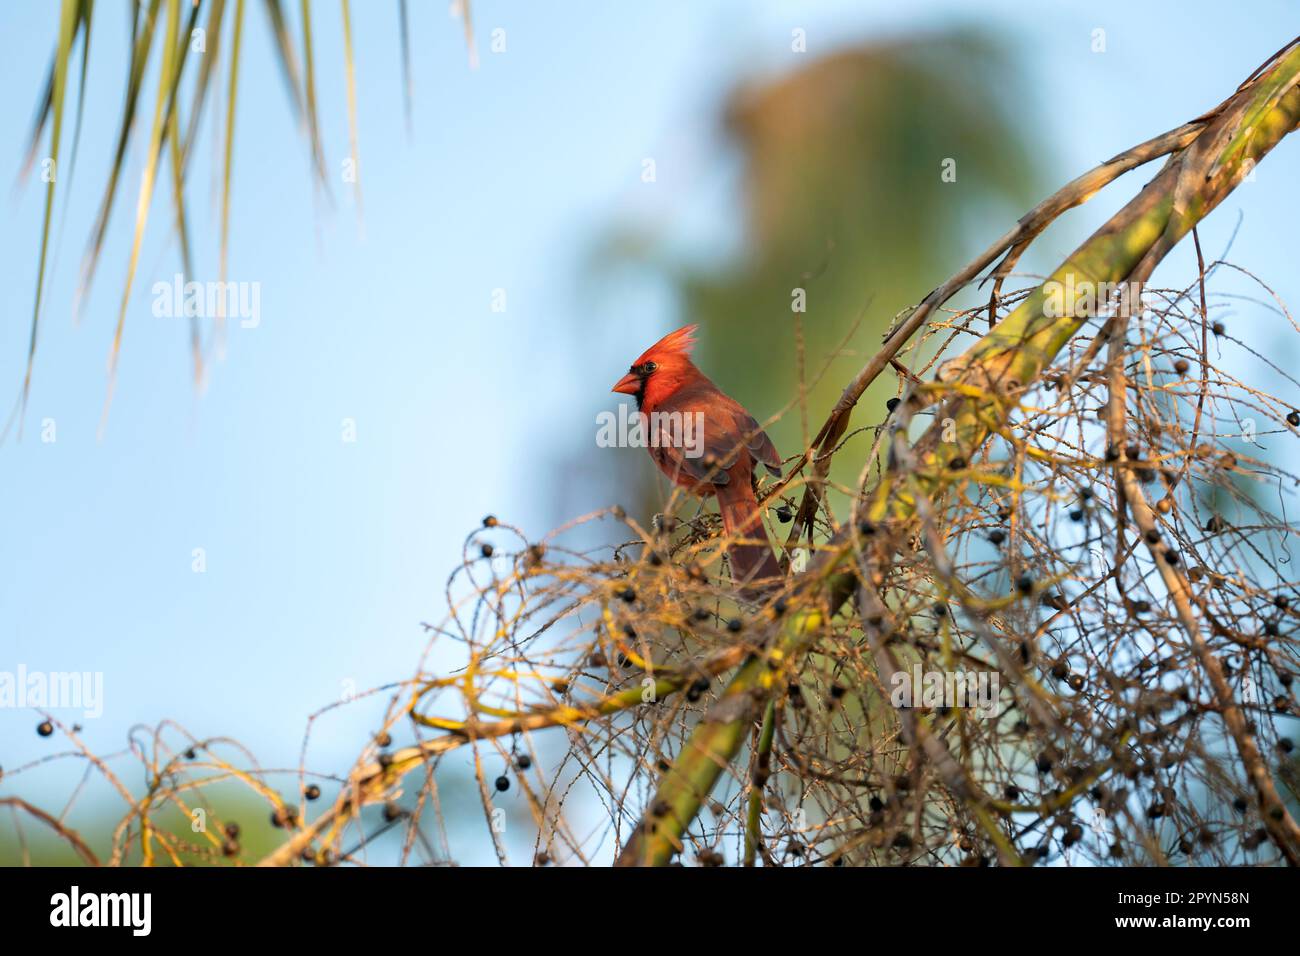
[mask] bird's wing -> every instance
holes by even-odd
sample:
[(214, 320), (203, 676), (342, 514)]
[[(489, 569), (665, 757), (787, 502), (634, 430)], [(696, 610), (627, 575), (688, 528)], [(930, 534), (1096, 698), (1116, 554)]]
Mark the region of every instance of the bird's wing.
[(746, 445), (752, 457), (767, 468), (770, 473), (777, 477), (781, 477), (781, 458), (771, 439), (752, 416), (737, 404), (736, 424), (741, 435), (746, 437)]
[(651, 433), (657, 437), (654, 443), (663, 451), (655, 458), (665, 470), (690, 476), (696, 480), (707, 480), (716, 485), (728, 483), (727, 473), (737, 462), (741, 449), (745, 449), (756, 463), (761, 463), (779, 478), (781, 459), (773, 443), (758, 423), (740, 404), (711, 385), (705, 383), (695, 388), (684, 389), (655, 410), (669, 415), (651, 416)]
[[(727, 485), (730, 480), (728, 469), (735, 463), (737, 450), (735, 440), (726, 434), (726, 430), (710, 425), (710, 417), (706, 410), (687, 407), (650, 414), (651, 454), (663, 470), (670, 475), (688, 476), (695, 481), (708, 482), (716, 486)], [(703, 411), (702, 426), (694, 414), (698, 411)]]

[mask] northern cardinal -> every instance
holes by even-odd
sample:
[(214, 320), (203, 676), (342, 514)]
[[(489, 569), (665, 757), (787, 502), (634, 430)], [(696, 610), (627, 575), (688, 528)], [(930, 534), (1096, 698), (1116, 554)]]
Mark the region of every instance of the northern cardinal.
[[(639, 411), (646, 416), (650, 455), (662, 472), (679, 485), (700, 496), (716, 495), (729, 544), (728, 550), (733, 576), (744, 592), (755, 593), (781, 576), (763, 525), (752, 478), (758, 462), (779, 478), (781, 460), (773, 443), (751, 415), (736, 401), (724, 393), (694, 365), (689, 356), (697, 326), (691, 325), (669, 334), (641, 354), (611, 391), (634, 396)], [(702, 436), (688, 430), (702, 425)]]

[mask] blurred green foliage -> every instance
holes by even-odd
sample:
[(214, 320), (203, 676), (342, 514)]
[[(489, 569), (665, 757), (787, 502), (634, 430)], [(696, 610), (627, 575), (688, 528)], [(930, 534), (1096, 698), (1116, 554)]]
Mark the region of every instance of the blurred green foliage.
[[(807, 429), (815, 433), (848, 381), (877, 347), (896, 314), (917, 301), (1015, 221), (1039, 197), (1040, 153), (1024, 138), (1026, 93), (1000, 43), (975, 32), (957, 32), (844, 50), (771, 81), (741, 86), (732, 96), (724, 121), (742, 156), (745, 245), (742, 254), (722, 267), (660, 262), (681, 304), (681, 320), (703, 325), (697, 363), (720, 385), (764, 420), (799, 394), (798, 336), (803, 338), (805, 377), (810, 382), (835, 355), (821, 381), (809, 389), (805, 416), (797, 408), (770, 431), (784, 457), (800, 453)], [(864, 395), (853, 424), (877, 423), (884, 415), (883, 401), (897, 389), (894, 376), (887, 373)], [(852, 482), (864, 456), (843, 454), (832, 477)], [(653, 257), (652, 242), (619, 242), (624, 257)], [(792, 310), (794, 289), (806, 289), (806, 314)], [(955, 181), (944, 181), (945, 161), (954, 161)], [(648, 343), (629, 343), (629, 355)]]
[[(195, 821), (173, 804), (153, 813), (153, 826), (176, 836), (182, 846), (191, 847), (177, 853), (186, 866), (253, 864), (285, 840), (285, 831), (272, 825), (268, 804), (239, 783), (217, 783), (205, 788), (201, 801), (191, 792), (191, 803), (205, 808), (202, 825), (213, 833), (216, 844), (194, 829)], [(2, 808), (6, 818), (0, 826), (0, 867), (29, 865), (42, 866), (79, 866), (84, 864), (67, 842), (43, 823), (19, 811)], [(80, 799), (63, 822), (77, 832), (103, 864), (109, 860), (114, 832), (125, 810), (119, 798), (97, 791)], [(124, 863), (138, 866), (142, 860), (138, 819), (133, 823), (133, 835)], [(233, 823), (239, 826), (235, 852), (227, 856), (221, 850), (224, 826)], [(174, 863), (159, 843), (154, 844), (154, 865), (166, 867)], [(56, 800), (36, 801), (39, 807), (57, 815), (60, 804)]]

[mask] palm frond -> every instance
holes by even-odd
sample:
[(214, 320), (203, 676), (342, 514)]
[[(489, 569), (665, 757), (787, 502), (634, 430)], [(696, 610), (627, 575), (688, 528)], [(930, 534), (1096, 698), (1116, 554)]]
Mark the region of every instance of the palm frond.
[(407, 0), (399, 0), (400, 39), (403, 87), (403, 107), (406, 131), (409, 140), (412, 128), (411, 109), (413, 90), (413, 85), (410, 61), (410, 42)]
[(152, 201), (158, 167), (165, 141), (168, 121), (178, 93), (187, 44), (181, 38), (181, 0), (167, 0), (167, 21), (163, 38), (163, 56), (148, 151), (137, 202), (134, 234), (120, 304), (118, 318), (110, 350), (108, 370), (109, 380), (99, 431), (102, 437), (112, 401), (126, 315)]
[[(20, 400), (14, 410), (20, 418), (25, 409), (29, 395), (38, 337), (51, 225), (57, 181), (62, 131), (63, 108), (66, 93), (68, 66), (72, 47), (81, 24), (85, 6), (78, 0), (63, 0), (60, 17), (59, 37), (49, 85), (50, 95), (47, 110), (43, 112), (51, 124), (51, 138), (50, 163), (43, 217), (43, 223), (27, 360)], [(37, 124), (38, 136), (46, 121), (43, 117)], [(6, 435), (13, 422), (12, 415), (4, 431)]]
[(364, 232), (362, 194), (360, 174), (359, 147), (355, 69), (349, 0), (341, 0), (345, 54), (350, 149), (352, 168), (352, 179), (356, 199), (358, 226)]
[[(156, 66), (153, 117), (144, 147), (144, 169), (137, 196), (130, 249), (108, 361), (108, 386), (100, 428), (101, 435), (110, 409), (130, 298), (138, 268), (159, 172), (165, 160), (172, 180), (173, 221), (183, 273), (192, 275), (196, 265), (186, 198), (189, 167), (206, 109), (217, 98), (216, 81), (224, 62), (228, 72), (221, 160), (219, 277), (224, 284), (228, 277), (236, 115), (246, 0), (165, 0), (166, 23), (158, 30), (164, 0), (130, 0), (126, 7), (130, 46), (122, 109), (105, 182), (82, 257), (73, 302), (74, 317), (91, 294), (113, 216), (129, 151), (144, 135), (138, 120), (147, 75)], [(27, 362), (21, 393), (0, 437), (0, 441), (23, 415), (30, 391), (42, 311), (46, 301), (56, 181), (70, 182), (79, 150), (90, 67), (91, 27), (95, 10), (94, 0), (62, 0), (56, 44), (37, 103), (18, 186), (26, 180), (42, 155), (42, 143), (47, 135), (49, 167)], [(281, 0), (262, 0), (278, 66), (286, 87), (292, 112), (307, 142), (315, 185), (328, 195), (325, 153), (316, 95), (316, 63), (311, 0), (300, 0), (297, 37)], [(363, 228), (356, 63), (350, 1), (341, 0), (350, 154), (359, 227)], [(59, 176), (65, 106), (76, 42), (81, 41), (79, 92), (67, 175)], [(407, 4), (400, 2), (404, 113), (409, 133), (412, 88)], [(195, 383), (202, 384), (207, 361), (197, 318), (189, 328)], [(456, 11), (464, 20), (471, 65), (476, 61), (468, 2), (460, 2)], [(212, 335), (219, 352), (224, 333), (224, 308), (219, 309)], [(200, 23), (205, 44), (202, 57), (190, 57)], [(231, 18), (229, 45), (221, 40)], [(155, 61), (155, 46), (163, 50)]]

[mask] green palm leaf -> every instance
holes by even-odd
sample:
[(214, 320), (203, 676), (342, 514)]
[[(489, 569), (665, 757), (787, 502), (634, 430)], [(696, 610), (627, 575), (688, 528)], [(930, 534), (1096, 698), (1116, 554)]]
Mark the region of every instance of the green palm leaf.
[[(139, 107), (156, 42), (161, 46), (153, 115), (145, 145), (144, 170), (136, 202), (131, 245), (108, 362), (109, 380), (100, 429), (101, 435), (111, 403), (129, 303), (165, 150), (172, 183), (173, 224), (184, 274), (193, 274), (195, 266), (186, 199), (187, 175), (206, 107), (217, 98), (214, 82), (220, 70), (228, 10), (234, 9), (226, 63), (228, 68), (221, 165), (219, 277), (224, 284), (228, 274), (235, 132), (245, 0), (168, 0), (161, 41), (157, 35), (164, 0), (133, 0), (127, 5), (130, 50), (122, 108), (106, 180), (81, 262), (74, 302), (74, 316), (92, 291), (121, 184), (129, 149), (140, 141)], [(41, 142), (48, 132), (50, 169), (45, 200), (27, 364), (19, 399), (0, 437), (1, 441), (25, 410), (30, 391), (51, 250), (51, 228), (63, 135), (63, 120), (73, 53), (79, 37), (82, 42), (78, 100), (66, 182), (70, 181), (79, 149), (87, 84), (94, 0), (62, 0), (57, 41), (37, 104), (19, 183), (27, 178), (41, 156)], [(316, 184), (328, 194), (325, 155), (315, 89), (315, 62), (311, 0), (300, 0), (300, 36), (294, 37), (282, 0), (262, 0), (278, 63), (293, 113), (307, 140)], [(341, 0), (347, 93), (349, 153), (354, 172), (359, 170), (359, 132), (355, 58), (350, 1)], [(410, 124), (411, 78), (407, 6), (400, 0), (403, 95), (408, 131)], [(190, 111), (182, 112), (181, 94), (193, 38), (201, 22), (206, 43), (185, 98)], [(203, 381), (206, 362), (200, 329), (196, 319), (190, 325), (190, 346), (196, 384)], [(360, 175), (353, 177), (359, 224), (363, 221)], [(467, 42), (472, 44), (468, 1), (457, 8), (465, 23)], [(219, 346), (224, 332), (223, 315), (218, 314), (213, 338)]]
[[(20, 399), (14, 413), (20, 416), (25, 409), (30, 392), (44, 289), (44, 281), (49, 245), (50, 230), (58, 173), (58, 162), (61, 142), (63, 109), (67, 83), (67, 73), (70, 53), (85, 7), (79, 0), (63, 0), (61, 11), (59, 37), (50, 84), (49, 114), (52, 122), (50, 159), (51, 163), (48, 178), (34, 303), (26, 368)], [(12, 416), (5, 429), (6, 434), (13, 421)], [(38, 133), (44, 124), (43, 120), (38, 123)]]

